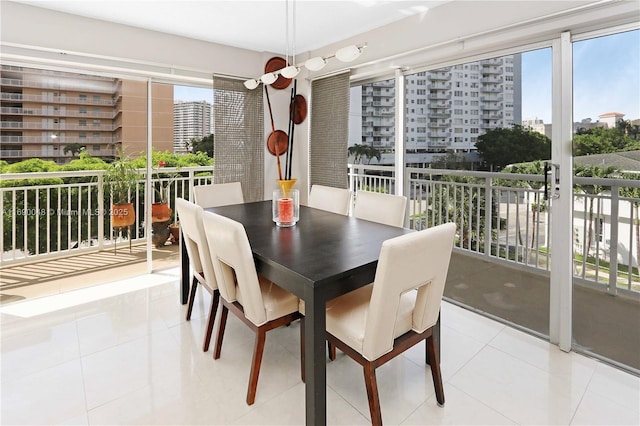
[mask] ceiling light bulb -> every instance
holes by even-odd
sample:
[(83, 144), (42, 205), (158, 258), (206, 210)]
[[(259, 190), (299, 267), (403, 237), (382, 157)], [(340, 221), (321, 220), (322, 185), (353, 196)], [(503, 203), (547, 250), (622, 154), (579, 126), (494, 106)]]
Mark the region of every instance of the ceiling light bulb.
[(261, 76), (261, 78), (260, 78), (263, 83), (269, 85), (275, 82), (277, 79), (278, 78), (276, 74), (272, 72), (271, 73), (267, 73)]
[(310, 59), (305, 62), (305, 67), (310, 70), (313, 71), (317, 71), (322, 69), (326, 64), (327, 63), (325, 59), (321, 57), (315, 57)]
[(293, 78), (297, 76), (300, 71), (300, 68), (293, 65), (281, 69), (280, 74), (284, 77), (289, 78)]
[(335, 57), (339, 60), (343, 62), (349, 62), (354, 60), (359, 57), (363, 50), (355, 45), (351, 45), (340, 49), (336, 52)]
[(254, 79), (249, 79), (244, 82), (244, 85), (247, 89), (252, 90), (256, 88), (259, 84), (260, 83), (258, 80)]

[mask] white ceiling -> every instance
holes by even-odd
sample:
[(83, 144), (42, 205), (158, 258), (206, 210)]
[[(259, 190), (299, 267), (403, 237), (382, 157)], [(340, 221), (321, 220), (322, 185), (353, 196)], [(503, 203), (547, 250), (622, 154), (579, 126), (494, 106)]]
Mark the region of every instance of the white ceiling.
[[(175, 0), (12, 0), (17, 2), (83, 16), (247, 49), (261, 52), (265, 51), (285, 54), (287, 49), (287, 3), (289, 8), (289, 54), (293, 54), (294, 44), (296, 52), (304, 52), (315, 49), (416, 14), (424, 14), (430, 9), (454, 0), (407, 1), (335, 0)], [(295, 39), (293, 35), (293, 10), (295, 6)]]

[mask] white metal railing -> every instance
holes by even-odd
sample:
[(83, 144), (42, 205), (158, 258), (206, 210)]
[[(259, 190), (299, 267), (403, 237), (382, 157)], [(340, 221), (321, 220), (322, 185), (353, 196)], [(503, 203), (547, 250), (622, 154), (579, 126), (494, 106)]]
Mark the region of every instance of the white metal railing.
[[(405, 194), (408, 198), (408, 225), (415, 230), (450, 221), (457, 223), (456, 249), (546, 272), (550, 269), (550, 228), (551, 216), (548, 212), (549, 204), (544, 195), (544, 176), (485, 172), (407, 168), (404, 182)], [(625, 179), (604, 179), (575, 177), (574, 213), (574, 279), (585, 284), (608, 288), (609, 293), (623, 292), (640, 295), (640, 279), (638, 273), (638, 251), (640, 197), (623, 194), (640, 189), (640, 181)], [(395, 168), (388, 166), (349, 165), (349, 183), (351, 191), (366, 190), (395, 193)], [(588, 193), (585, 188), (599, 188), (598, 193)]]
[[(0, 174), (0, 209), (2, 216), (0, 223), (0, 249), (3, 264), (8, 264), (101, 249), (123, 238), (116, 235), (108, 217), (111, 203), (109, 191), (104, 191), (102, 170), (88, 171)], [(176, 197), (191, 198), (193, 186), (211, 182), (213, 166), (176, 168), (163, 167), (161, 174), (178, 174), (176, 178), (152, 176), (152, 185), (159, 182), (170, 183), (169, 205), (173, 206)], [(145, 171), (141, 170), (142, 175), (138, 189), (132, 198), (136, 209), (136, 220), (132, 228), (131, 241), (144, 241), (147, 237), (144, 222), (147, 215), (144, 203), (145, 183)]]
[[(407, 168), (404, 182), (405, 194), (409, 198), (408, 223), (411, 228), (420, 229), (449, 221), (455, 222), (459, 226), (455, 249), (537, 270), (548, 271), (550, 256), (549, 235), (551, 217), (544, 197), (544, 176), (484, 172)], [(110, 204), (109, 194), (103, 192), (102, 171), (0, 174), (0, 250), (4, 264), (104, 248), (114, 242), (113, 231), (109, 220), (105, 220)], [(640, 180), (602, 179), (576, 177), (574, 201), (574, 277), (578, 282), (605, 287), (612, 293), (620, 291), (640, 295), (640, 280), (638, 276), (638, 247), (640, 199), (629, 190), (640, 190)], [(395, 193), (396, 180), (394, 167), (349, 164), (350, 189), (355, 192), (359, 189)], [(171, 185), (170, 206), (178, 196), (189, 199), (193, 186), (211, 181), (213, 167), (165, 168), (161, 173), (180, 173)], [(143, 178), (134, 200), (137, 212), (132, 241), (143, 240), (147, 237), (145, 228), (144, 183)], [(160, 181), (154, 176), (153, 183)]]
[[(49, 151), (45, 149), (35, 150), (18, 150), (4, 149), (0, 151), (0, 159), (11, 158), (18, 158), (22, 159), (33, 158), (71, 158), (75, 155), (68, 151), (64, 153), (64, 149), (55, 149)], [(101, 149), (97, 150), (91, 149), (89, 151), (93, 157), (115, 157), (117, 153), (115, 149)]]

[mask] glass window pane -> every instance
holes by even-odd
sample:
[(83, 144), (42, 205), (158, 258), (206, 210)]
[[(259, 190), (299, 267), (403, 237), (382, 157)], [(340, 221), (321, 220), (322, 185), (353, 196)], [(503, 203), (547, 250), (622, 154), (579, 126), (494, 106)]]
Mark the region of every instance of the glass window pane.
[[(548, 227), (549, 221), (544, 198), (543, 178), (544, 168), (542, 160), (549, 160), (551, 151), (550, 140), (545, 136), (551, 115), (551, 50), (545, 49), (465, 63), (406, 76), (405, 81), (406, 164), (409, 187), (405, 190), (410, 199), (410, 225), (416, 229), (422, 229), (446, 222), (454, 222), (458, 225), (457, 251), (453, 253), (445, 294), (446, 298), (474, 308), (544, 335), (549, 333)], [(458, 176), (445, 169), (486, 170)], [(526, 178), (510, 178), (511, 171), (530, 176)]]
[(573, 229), (574, 283), (573, 335), (576, 347), (633, 368), (640, 369), (638, 350), (640, 346), (640, 328), (628, 325), (640, 317), (638, 259), (640, 248), (640, 104), (638, 97), (640, 90), (640, 31), (636, 30), (577, 42), (573, 44), (574, 118), (574, 190)]

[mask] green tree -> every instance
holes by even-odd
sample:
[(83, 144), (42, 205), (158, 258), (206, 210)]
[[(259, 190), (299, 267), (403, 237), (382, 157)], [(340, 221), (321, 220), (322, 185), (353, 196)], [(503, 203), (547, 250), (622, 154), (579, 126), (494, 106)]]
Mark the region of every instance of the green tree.
[(601, 127), (596, 127), (591, 129), (578, 131), (573, 138), (574, 155), (578, 156), (617, 152), (640, 149), (640, 140), (636, 140), (627, 134), (625, 126), (618, 127), (609, 129)]
[(100, 158), (94, 157), (86, 150), (82, 150), (80, 153), (79, 158), (73, 159), (68, 163), (60, 166), (61, 170), (66, 171), (72, 171), (95, 170), (103, 170), (107, 168), (109, 164)]
[(370, 164), (370, 162), (373, 158), (377, 158), (379, 162), (380, 161), (382, 153), (379, 149), (372, 146), (359, 144), (355, 144), (348, 148), (348, 154), (354, 156), (354, 164), (360, 164), (363, 156), (367, 159), (367, 164)]
[(67, 144), (63, 150), (63, 153), (66, 154), (71, 153), (74, 157), (80, 153), (81, 151), (85, 150), (85, 147), (77, 143), (69, 143), (71, 144)]
[[(497, 180), (496, 184), (502, 186), (514, 186), (533, 190), (533, 195), (534, 199), (531, 203), (532, 223), (533, 229), (530, 248), (535, 249), (539, 231), (539, 213), (546, 211), (546, 200), (541, 199), (540, 189), (544, 186), (544, 181), (522, 180), (505, 180)], [(506, 167), (501, 171), (505, 173), (539, 175), (544, 175), (545, 171), (544, 162), (539, 160), (533, 162), (514, 164)], [(518, 233), (518, 238), (520, 245), (524, 246), (521, 231), (520, 216), (516, 215), (516, 226)], [(526, 221), (528, 222), (529, 209), (526, 212), (527, 216)], [(526, 191), (528, 198), (532, 191)], [(513, 194), (518, 195), (516, 190)]]
[(214, 158), (214, 134), (209, 135), (202, 138), (192, 138), (189, 143), (191, 148), (191, 152), (195, 153), (202, 152), (207, 154), (210, 158)]
[(486, 133), (478, 137), (476, 147), (487, 169), (492, 170), (500, 170), (509, 164), (519, 163), (537, 160), (545, 160), (550, 158), (551, 154), (551, 143), (550, 139), (539, 133), (519, 125), (515, 124), (510, 128), (499, 128), (490, 130)]
[(640, 126), (636, 124), (636, 125), (632, 124), (630, 120), (625, 120), (621, 119), (616, 122), (616, 128), (621, 132), (629, 137), (633, 140), (640, 140)]

